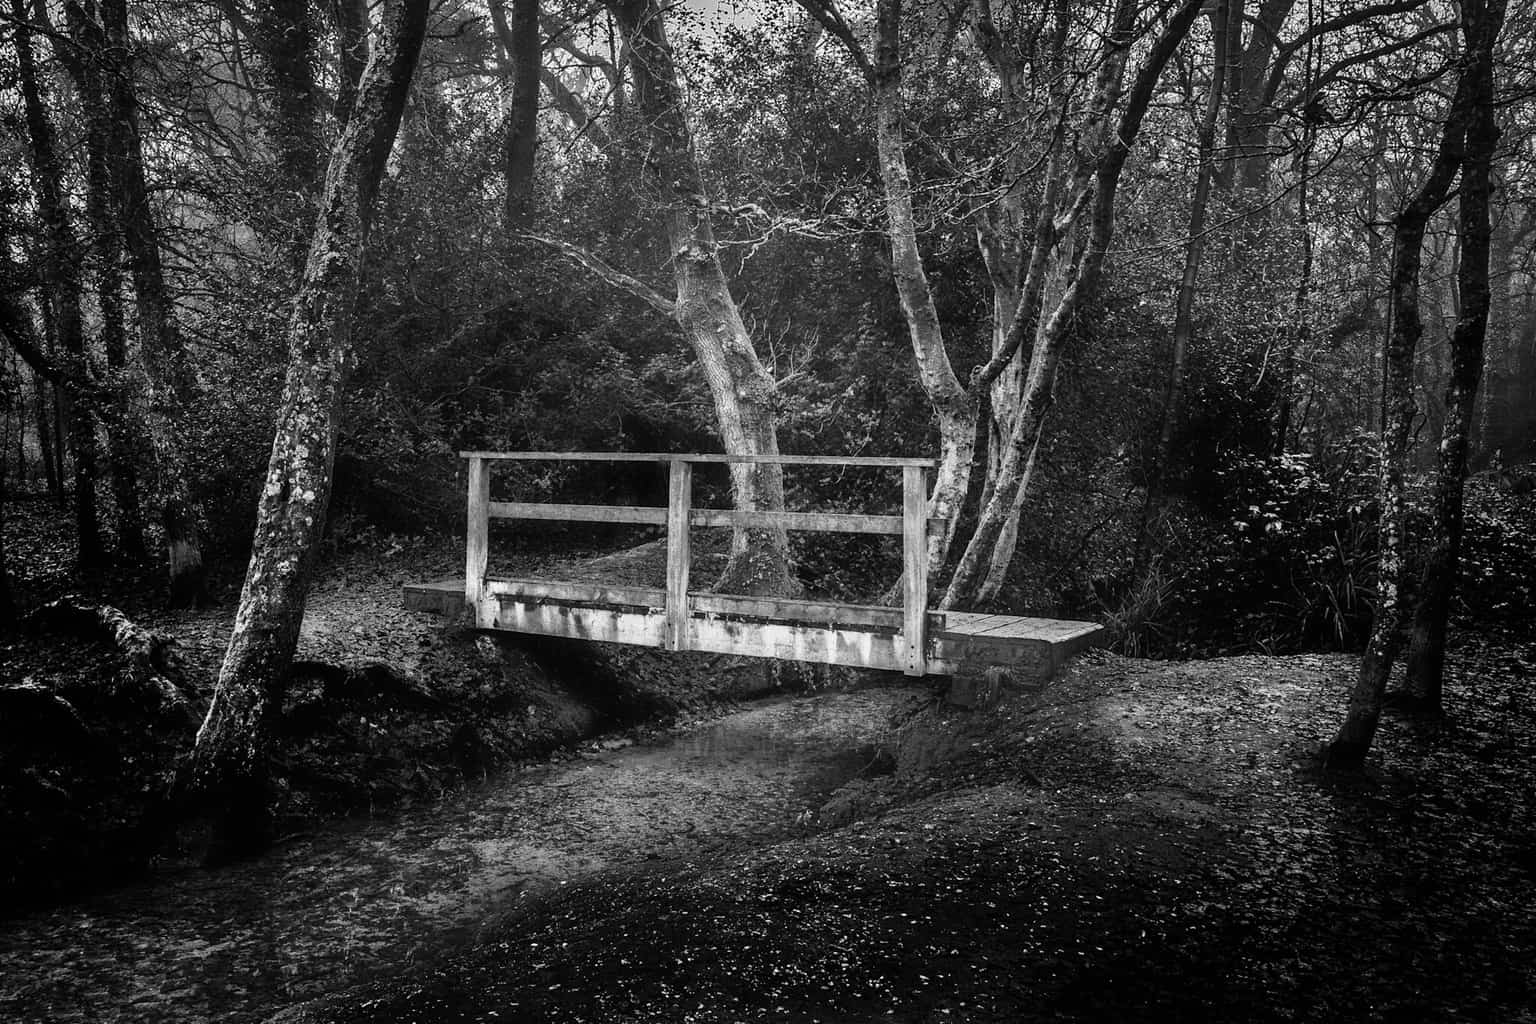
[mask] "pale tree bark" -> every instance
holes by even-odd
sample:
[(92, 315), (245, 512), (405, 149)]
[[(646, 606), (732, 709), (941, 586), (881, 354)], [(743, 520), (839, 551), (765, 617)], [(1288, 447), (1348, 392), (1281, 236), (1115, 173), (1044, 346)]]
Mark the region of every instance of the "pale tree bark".
[(1180, 0), (1141, 65), (1123, 108), (1116, 117), (1125, 66), (1135, 36), (1136, 4), (1123, 2), (1117, 9), (1090, 110), (1090, 151), (1078, 174), (1089, 179), (1092, 194), (1088, 238), (1069, 269), (1065, 290), (1036, 333), (1024, 390), (991, 497), (980, 513), (976, 530), (960, 558), (940, 606), (952, 609), (992, 599), (1013, 557), (1013, 546), (1005, 544), (1007, 523), (1025, 500), (1057, 369), (1080, 302), (1097, 288), (1098, 277), (1114, 231), (1114, 201), (1120, 175), (1164, 66), (1198, 17), (1203, 0)]
[[(1006, 162), (1002, 194), (972, 210), (971, 221), (993, 290), (992, 347), (988, 363), (975, 369), (968, 383), (961, 383), (950, 361), (917, 236), (902, 94), (901, 3), (884, 0), (877, 9), (875, 62), (871, 62), (833, 0), (801, 0), (801, 6), (845, 47), (870, 84), (874, 101), (878, 165), (885, 197), (893, 279), (909, 333), (920, 382), (932, 406), (939, 431), (940, 459), (928, 505), (929, 515), (945, 519), (946, 529), (929, 537), (929, 574), (936, 577), (946, 562), (973, 473), (981, 394), (990, 392), (988, 488), (996, 453), (1001, 451), (1018, 404), (1022, 374), (1017, 357), (1023, 337), (1032, 335), (1039, 313), (1048, 256), (1065, 229), (1057, 222), (1062, 118), (1058, 116), (1049, 147), (1048, 165), (1033, 232), (1027, 234), (1023, 200), (1024, 154), (1017, 146)], [(1022, 124), (1024, 111), (1018, 69), (992, 22), (990, 4), (979, 4), (975, 29), (978, 43), (997, 76), (1007, 117)], [(1066, 27), (1065, 8), (1058, 6), (1054, 50), (1059, 57)], [(1009, 523), (1016, 531), (1017, 515)]]
[(426, 28), (429, 0), (399, 0), (389, 6), (346, 127), (331, 152), (323, 193), (303, 277), (294, 300), (288, 328), (289, 362), (265, 484), (258, 505), (254, 543), (234, 627), (213, 698), (182, 780), (187, 792), (204, 798), (221, 797), (227, 810), (222, 839), (233, 852), (267, 839), (268, 777), (273, 721), (282, 701), (329, 501), (337, 430), (336, 415), (351, 352), (350, 331), (360, 273), (373, 219), (378, 189), (399, 125)]
[(1197, 172), (1188, 221), (1188, 238), (1176, 301), (1173, 341), (1158, 436), (1148, 470), (1146, 490), (1133, 561), (1132, 580), (1141, 580), (1150, 559), (1152, 525), (1162, 508), (1166, 491), (1166, 474), (1172, 455), (1173, 441), (1182, 409), (1187, 357), (1194, 333), (1194, 308), (1205, 243), (1207, 211), (1215, 169), (1215, 136), (1224, 93), (1228, 65), (1229, 13), (1231, 0), (1218, 0), (1210, 15), (1213, 51), (1212, 72), (1196, 142)]
[(1500, 134), (1495, 118), (1494, 53), (1505, 15), (1504, 0), (1465, 0), (1462, 6), (1462, 26), (1467, 54), (1464, 74), (1471, 79), (1465, 148), (1459, 193), (1459, 315), (1450, 340), (1450, 369), (1446, 386), (1435, 492), (1435, 525), (1425, 560), (1407, 659), (1407, 687), (1420, 711), (1442, 714), (1445, 655), (1450, 605), (1457, 574), (1464, 521), (1464, 494), (1473, 417), (1484, 361), (1484, 348), (1492, 299), (1490, 277), (1492, 165)]
[[(643, 180), (663, 209), (676, 288), (676, 318), (695, 353), (711, 391), (724, 450), (730, 454), (777, 455), (775, 383), (758, 358), (722, 268), (708, 210), (709, 202), (697, 165), (660, 0), (627, 0), (610, 5), (626, 42), (635, 86), (635, 100), (649, 134)], [(715, 588), (726, 592), (759, 595), (783, 595), (795, 588), (783, 529), (753, 529), (734, 532), (727, 565)], [(768, 464), (732, 464), (731, 475), (737, 509), (780, 511), (785, 507), (782, 467)]]
[(1443, 204), (1462, 161), (1471, 106), (1472, 80), (1464, 65), (1442, 132), (1435, 159), (1422, 185), (1397, 216), (1394, 228), (1395, 256), (1390, 287), (1394, 320), (1385, 355), (1383, 428), (1380, 443), (1379, 483), (1378, 600), (1371, 633), (1342, 725), (1325, 752), (1328, 766), (1350, 770), (1361, 768), (1378, 727), (1386, 685), (1400, 646), (1400, 631), (1404, 616), (1401, 591), (1405, 566), (1404, 477), (1416, 408), (1413, 393), (1413, 369), (1416, 350), (1423, 333), (1419, 296), (1424, 237), (1429, 219)]
[(116, 56), (103, 70), (112, 136), (113, 177), (118, 199), (118, 211), (135, 294), (145, 401), (141, 416), (152, 452), (167, 553), (170, 596), (174, 604), (198, 604), (206, 598), (206, 579), (197, 516), (190, 490), (191, 471), (183, 446), (184, 417), (196, 394), (193, 370), (177, 323), (162, 266), (158, 236), (145, 175), (133, 77), (133, 45), (128, 25), (126, 0), (100, 0), (102, 53)]
[[(35, 196), (46, 239), (50, 307), (68, 379), (85, 378), (87, 362), (77, 241), (63, 192), (61, 164), (33, 42), (33, 15), (21, 0), (9, 0), (17, 78), (23, 102)], [(106, 559), (96, 500), (97, 462), (95, 419), (88, 404), (69, 389), (56, 389), (56, 402), (61, 396), (68, 401), (69, 442), (74, 459), (74, 511), (80, 566), (87, 568), (100, 567)], [(55, 437), (62, 449), (63, 431)]]
[[(1007, 445), (1022, 402), (1026, 367), (1018, 356), (1025, 336), (1033, 337), (1052, 282), (1050, 256), (1075, 226), (1076, 216), (1057, 226), (1064, 166), (1063, 136), (1070, 99), (1065, 51), (1071, 21), (1069, 5), (1059, 0), (1048, 10), (1042, 10), (1032, 28), (1038, 36), (1052, 22), (1044, 69), (1049, 78), (1050, 107), (1046, 112), (1056, 125), (1046, 145), (1045, 170), (1032, 233), (1024, 207), (1024, 184), (1031, 176), (1025, 146), (1011, 145), (1005, 163), (1002, 192), (972, 216), (992, 290), (992, 346), (988, 364), (977, 372), (972, 391), (995, 371), (988, 396), (988, 443), (983, 508), (997, 487)], [(1028, 119), (1024, 70), (993, 21), (991, 0), (977, 0), (974, 38), (998, 82), (1001, 112), (1008, 122), (1022, 126)], [(1000, 532), (996, 550), (1013, 551), (1022, 509), (1015, 508)], [(983, 587), (993, 592), (1001, 588), (1008, 570), (1008, 560), (994, 559)], [(1060, 253), (1065, 263), (1071, 263), (1070, 254)]]
[(961, 383), (952, 366), (918, 244), (909, 168), (906, 161), (901, 90), (902, 72), (900, 44), (901, 0), (881, 0), (878, 8), (873, 79), (878, 163), (885, 195), (894, 282), (908, 328), (920, 380), (936, 414), (940, 443), (939, 463), (928, 505), (929, 515), (947, 519), (946, 530), (930, 539), (929, 572), (937, 571), (946, 557), (968, 488), (975, 458), (978, 406), (975, 396)]

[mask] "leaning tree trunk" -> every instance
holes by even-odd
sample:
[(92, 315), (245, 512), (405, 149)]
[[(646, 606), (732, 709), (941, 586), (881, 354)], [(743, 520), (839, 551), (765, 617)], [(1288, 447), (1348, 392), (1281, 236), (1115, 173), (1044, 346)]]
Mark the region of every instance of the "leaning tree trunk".
[(288, 331), (289, 363), (265, 485), (261, 494), (252, 553), (234, 626), (213, 699), (182, 780), (188, 793), (205, 798), (222, 797), (228, 810), (221, 839), (235, 849), (259, 844), (267, 837), (268, 777), (273, 719), (281, 705), (331, 490), (338, 405), (351, 352), (350, 331), (360, 271), (370, 231), (379, 183), (397, 132), (426, 27), (429, 0), (404, 0), (393, 7), (362, 79), (348, 124), (334, 147), (302, 282), (294, 300)]
[(1108, 55), (1101, 66), (1093, 110), (1099, 139), (1092, 169), (1092, 210), (1087, 244), (1071, 269), (1065, 290), (1036, 337), (1021, 403), (989, 501), (982, 510), (975, 531), (960, 558), (940, 606), (947, 609), (989, 600), (995, 595), (1013, 555), (1012, 547), (1004, 544), (1007, 524), (1025, 498), (1047, 411), (1051, 405), (1055, 374), (1081, 300), (1097, 288), (1098, 278), (1114, 229), (1114, 203), (1120, 175), (1164, 66), (1195, 21), (1203, 0), (1184, 0), (1170, 18), (1139, 70), (1119, 118), (1112, 117), (1120, 92), (1125, 63), (1133, 40), (1134, 4), (1122, 3), (1117, 12)]
[(942, 329), (918, 245), (909, 168), (906, 161), (900, 42), (901, 0), (882, 0), (878, 9), (876, 55), (873, 77), (878, 165), (885, 194), (892, 258), (892, 276), (907, 324), (921, 383), (936, 414), (940, 443), (939, 463), (928, 503), (928, 514), (948, 521), (945, 530), (929, 537), (929, 576), (943, 568), (973, 473), (979, 409), (975, 396), (957, 379), (945, 346)]
[(1470, 110), (1471, 76), (1464, 66), (1431, 171), (1415, 195), (1398, 215), (1394, 231), (1395, 257), (1390, 288), (1394, 323), (1385, 355), (1383, 429), (1380, 444), (1379, 492), (1380, 502), (1377, 609), (1357, 681), (1351, 693), (1345, 719), (1325, 753), (1328, 766), (1350, 770), (1361, 768), (1378, 726), (1386, 684), (1399, 649), (1403, 613), (1401, 589), (1404, 571), (1404, 477), (1416, 408), (1413, 396), (1413, 363), (1423, 327), (1419, 309), (1419, 281), (1425, 232), (1429, 219), (1443, 203), (1462, 160)]
[(164, 278), (158, 239), (145, 176), (131, 63), (132, 43), (128, 28), (126, 0), (101, 0), (102, 19), (99, 54), (115, 56), (104, 72), (112, 137), (113, 175), (118, 195), (118, 210), (135, 293), (145, 400), (142, 419), (152, 453), (166, 547), (170, 595), (173, 604), (198, 604), (206, 598), (206, 581), (196, 513), (190, 489), (191, 471), (182, 441), (187, 411), (195, 396), (193, 373)]
[(1407, 686), (1420, 710), (1438, 715), (1442, 712), (1445, 651), (1450, 602), (1456, 578), (1463, 531), (1465, 483), (1471, 432), (1481, 374), (1491, 299), (1490, 275), (1492, 163), (1499, 136), (1494, 107), (1493, 50), (1503, 22), (1504, 4), (1498, 0), (1483, 5), (1467, 3), (1463, 16), (1468, 49), (1467, 74), (1472, 80), (1459, 201), (1460, 262), (1458, 267), (1459, 317), (1453, 332), (1436, 485), (1436, 523), (1424, 567), (1407, 660)]
[[(87, 362), (81, 303), (81, 282), (75, 240), (62, 187), (62, 170), (32, 44), (31, 15), (22, 0), (11, 0), (12, 38), (17, 57), (17, 77), (23, 101), (38, 209), (47, 239), (47, 264), (54, 319), (68, 379), (85, 379)], [(78, 543), (78, 557), (81, 567), (98, 567), (106, 561), (95, 494), (97, 473), (95, 423), (90, 404), (60, 388), (55, 397), (67, 402), (70, 446), (74, 457), (74, 506)], [(62, 432), (56, 437), (62, 450)]]
[[(1079, 203), (1069, 210), (1058, 210), (1065, 166), (1065, 115), (1072, 93), (1065, 57), (1071, 18), (1068, 5), (1056, 4), (1045, 64), (1036, 66), (1035, 73), (1050, 76), (1048, 116), (1056, 126), (1045, 146), (1046, 162), (1033, 232), (1026, 231), (1022, 189), (1032, 174), (1025, 146), (1009, 147), (1003, 193), (972, 216), (978, 225), (978, 240), (993, 290), (992, 353), (987, 364), (973, 374), (972, 394), (994, 374), (990, 384), (986, 475), (980, 507), (985, 508), (996, 488), (1016, 418), (1022, 405), (1027, 367), (1019, 356), (1024, 338), (1036, 336), (1042, 309), (1052, 286), (1062, 283), (1052, 271), (1051, 253), (1070, 240), (1083, 208)], [(975, 38), (983, 56), (998, 78), (1000, 110), (1010, 123), (1023, 124), (1029, 120), (1030, 81), (1020, 65), (1019, 54), (1004, 38), (994, 22), (990, 3), (976, 7)], [(996, 593), (1006, 579), (1023, 509), (1016, 506), (999, 533), (993, 552), (1008, 552), (1008, 558), (993, 557), (982, 589)], [(1071, 264), (1070, 256), (1062, 256), (1062, 263)]]
[[(659, 0), (627, 0), (612, 5), (629, 50), (638, 104), (650, 138), (643, 175), (664, 208), (676, 288), (675, 316), (697, 356), (712, 395), (724, 449), (730, 454), (777, 455), (775, 384), (760, 362), (721, 267), (704, 191), (683, 106), (680, 86)], [(738, 529), (733, 535), (728, 563), (715, 589), (753, 595), (782, 595), (795, 589), (784, 529)], [(771, 464), (732, 464), (731, 477), (738, 510), (784, 510), (783, 468)]]

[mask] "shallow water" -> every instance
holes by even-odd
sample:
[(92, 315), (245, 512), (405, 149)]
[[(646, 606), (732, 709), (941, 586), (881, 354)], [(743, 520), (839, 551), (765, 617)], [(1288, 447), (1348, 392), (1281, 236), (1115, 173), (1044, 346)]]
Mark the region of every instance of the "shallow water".
[(0, 922), (0, 1022), (259, 1021), (285, 1006), (472, 939), (487, 922), (548, 890), (593, 872), (663, 859), (704, 856), (769, 840), (797, 829), (834, 789), (862, 772), (892, 710), (920, 691), (896, 687), (802, 697), (757, 705), (655, 745), (600, 744), (572, 762), (511, 773), (473, 786), (440, 802), (377, 821), (349, 823), (285, 845), (257, 861), (214, 871), (187, 870), (110, 892), (85, 903)]

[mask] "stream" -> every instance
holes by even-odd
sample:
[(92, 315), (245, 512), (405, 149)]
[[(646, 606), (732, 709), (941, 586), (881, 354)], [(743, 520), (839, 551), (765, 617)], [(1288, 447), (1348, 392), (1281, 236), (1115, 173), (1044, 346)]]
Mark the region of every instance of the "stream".
[(572, 761), (507, 772), (426, 805), (381, 819), (345, 822), (282, 845), (261, 859), (217, 870), (179, 870), (72, 904), (0, 922), (0, 1020), (13, 1023), (259, 1021), (288, 1006), (471, 941), (488, 922), (551, 889), (596, 872), (740, 849), (800, 830), (833, 790), (863, 772), (893, 710), (924, 692), (916, 687), (883, 687), (762, 702), (651, 745), (599, 739)]

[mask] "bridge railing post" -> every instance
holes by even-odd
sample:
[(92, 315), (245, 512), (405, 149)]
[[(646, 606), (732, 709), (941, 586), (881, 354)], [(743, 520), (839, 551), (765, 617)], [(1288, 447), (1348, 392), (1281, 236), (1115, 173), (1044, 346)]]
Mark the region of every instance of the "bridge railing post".
[(925, 650), (928, 591), (927, 565), (927, 501), (926, 470), (923, 466), (908, 466), (903, 467), (903, 636), (905, 643), (905, 674), (919, 676), (926, 673)]
[(466, 542), (465, 599), (474, 625), (480, 629), (488, 624), (482, 621), (482, 600), (488, 566), (489, 486), (489, 466), (487, 460), (478, 456), (471, 456), (468, 460)]
[(675, 651), (685, 650), (689, 648), (688, 627), (690, 614), (688, 592), (691, 552), (690, 543), (691, 493), (692, 464), (680, 459), (670, 461), (667, 521), (665, 620), (664, 649)]

